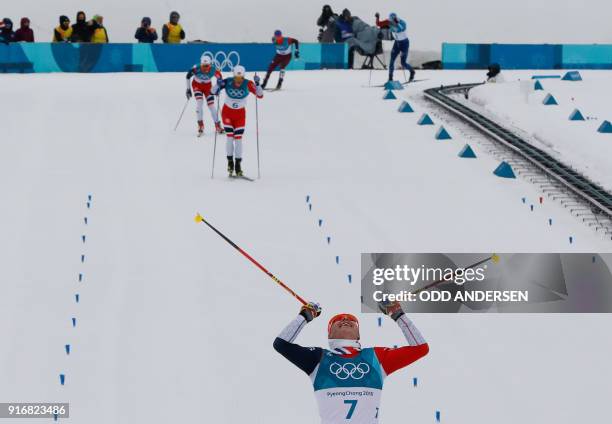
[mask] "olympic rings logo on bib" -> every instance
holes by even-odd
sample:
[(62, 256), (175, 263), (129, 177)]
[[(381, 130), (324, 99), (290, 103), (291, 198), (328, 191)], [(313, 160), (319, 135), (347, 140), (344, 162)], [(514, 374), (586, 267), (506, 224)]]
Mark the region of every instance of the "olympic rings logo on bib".
[(340, 364), (334, 361), (329, 368), (329, 372), (337, 377), (338, 379), (343, 380), (350, 378), (357, 380), (361, 379), (370, 372), (370, 366), (366, 363), (360, 363), (356, 365), (351, 363)]
[(235, 51), (231, 51), (227, 53), (223, 51), (217, 51), (214, 55), (211, 51), (206, 51), (201, 55), (210, 57), (215, 67), (221, 71), (231, 71), (236, 66), (240, 65), (240, 57), (239, 53)]

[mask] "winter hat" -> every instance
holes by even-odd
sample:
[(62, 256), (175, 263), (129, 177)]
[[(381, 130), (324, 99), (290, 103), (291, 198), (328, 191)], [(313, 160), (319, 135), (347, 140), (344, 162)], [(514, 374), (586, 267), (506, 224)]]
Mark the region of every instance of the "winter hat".
[(151, 24), (151, 18), (149, 17), (143, 17), (141, 21), (142, 24), (145, 24), (150, 26)]
[(62, 24), (65, 22), (70, 22), (69, 18), (65, 15), (61, 15), (59, 18), (59, 23)]
[(22, 27), (27, 24), (28, 26), (30, 23), (30, 22), (29, 18), (25, 17), (22, 17), (20, 23), (20, 24)]

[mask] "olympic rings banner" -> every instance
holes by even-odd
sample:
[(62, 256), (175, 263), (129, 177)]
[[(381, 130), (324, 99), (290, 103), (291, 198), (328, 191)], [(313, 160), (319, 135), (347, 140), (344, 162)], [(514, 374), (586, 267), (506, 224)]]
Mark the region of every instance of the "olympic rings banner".
[[(0, 43), (0, 73), (5, 72), (17, 73), (22, 72), (92, 72), (186, 72), (192, 65), (199, 63), (201, 55), (205, 53), (224, 71), (230, 71), (232, 67), (238, 64), (243, 65), (249, 71), (265, 71), (275, 53), (272, 43), (249, 43), (231, 44), (209, 43), (169, 44), (128, 44), (13, 43), (6, 45)], [(348, 56), (346, 44), (300, 43), (300, 59), (293, 59), (287, 69), (292, 70), (342, 69), (347, 68)]]

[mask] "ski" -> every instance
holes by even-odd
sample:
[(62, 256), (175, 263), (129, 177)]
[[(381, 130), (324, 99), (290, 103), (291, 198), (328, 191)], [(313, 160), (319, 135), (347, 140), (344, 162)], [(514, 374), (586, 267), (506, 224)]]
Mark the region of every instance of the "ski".
[[(419, 82), (430, 80), (427, 78), (423, 78), (425, 79), (416, 79), (412, 81), (406, 81), (401, 83), (401, 85), (406, 85)], [(381, 84), (368, 86), (366, 85), (361, 87), (370, 88), (382, 88), (384, 87), (386, 83), (385, 84)]]
[(277, 91), (281, 91), (281, 88), (265, 88), (262, 90), (266, 91), (271, 92)]
[(242, 175), (243, 176), (235, 175), (230, 175), (229, 177), (232, 179), (242, 179), (247, 181), (254, 182), (255, 180), (249, 177)]
[(412, 81), (406, 81), (400, 84), (405, 85), (413, 83), (425, 81), (430, 80), (427, 78), (423, 78), (425, 79), (416, 79)]

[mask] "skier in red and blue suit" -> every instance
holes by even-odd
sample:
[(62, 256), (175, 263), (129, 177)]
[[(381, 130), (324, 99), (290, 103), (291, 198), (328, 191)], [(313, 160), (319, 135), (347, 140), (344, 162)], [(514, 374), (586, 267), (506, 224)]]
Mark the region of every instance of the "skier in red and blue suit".
[(280, 30), (276, 30), (272, 39), (272, 42), (276, 50), (276, 54), (269, 66), (265, 77), (261, 87), (265, 89), (271, 74), (277, 67), (280, 67), (279, 79), (276, 88), (277, 90), (281, 89), (285, 74), (285, 69), (291, 61), (292, 53), (292, 46), (295, 47), (294, 55), (297, 60), (300, 56), (299, 49), (299, 40), (289, 37), (284, 37)]

